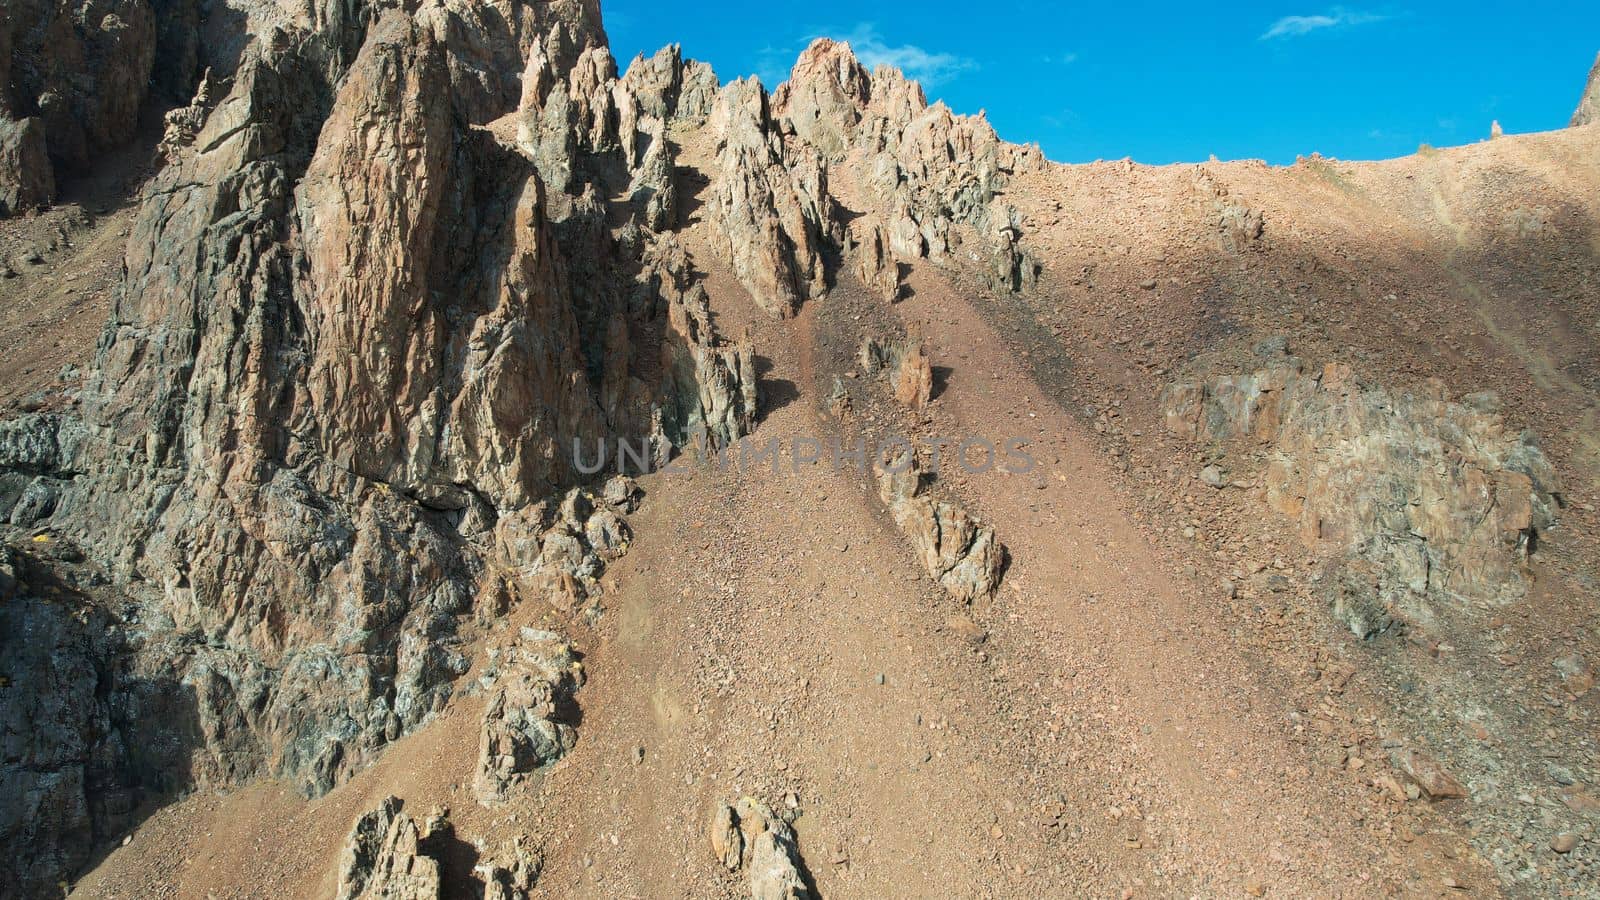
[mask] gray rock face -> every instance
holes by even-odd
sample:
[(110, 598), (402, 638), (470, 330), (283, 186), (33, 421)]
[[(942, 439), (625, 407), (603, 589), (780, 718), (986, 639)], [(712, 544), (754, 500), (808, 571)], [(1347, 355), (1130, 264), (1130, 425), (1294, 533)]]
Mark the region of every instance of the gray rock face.
[(87, 863), (95, 844), (114, 838), (131, 826), (148, 801), (164, 796), (183, 781), (187, 744), (197, 737), (192, 695), (163, 670), (143, 668), (130, 654), (122, 628), (126, 611), (111, 608), (77, 588), (78, 576), (64, 560), (78, 557), (76, 550), (57, 541), (31, 542), (36, 551), (26, 554), (0, 547), (0, 846), (7, 848), (8, 864), (0, 870), (0, 895), (11, 897), (55, 896), (64, 877)]
[(60, 4), (46, 0), (12, 0), (0, 14), (0, 217), (53, 202), (56, 166), (65, 171), (80, 170), (98, 155), (119, 148), (132, 139), (150, 83), (157, 47), (155, 12), (148, 0), (74, 0)]
[(1425, 625), (1463, 604), (1499, 605), (1520, 598), (1528, 588), (1525, 566), (1541, 532), (1555, 525), (1559, 487), (1553, 470), (1531, 435), (1511, 433), (1489, 397), (1450, 401), (1437, 383), (1416, 392), (1397, 394), (1359, 383), (1347, 367), (1335, 364), (1316, 371), (1274, 346), (1260, 371), (1171, 387), (1164, 397), (1168, 426), (1177, 433), (1207, 443), (1254, 441), (1271, 449), (1265, 478), (1269, 505), (1297, 522), (1306, 545), (1329, 544), (1345, 551), (1349, 562), (1329, 583), (1334, 613), (1363, 638), (1381, 632), (1399, 617)]
[(47, 206), (54, 201), (56, 192), (54, 173), (48, 156), (43, 121), (37, 118), (27, 118), (17, 122), (0, 116), (0, 217), (10, 216), (31, 209)]
[(1583, 96), (1571, 122), (1572, 127), (1576, 127), (1600, 122), (1600, 56), (1597, 56), (1596, 62), (1590, 73)]

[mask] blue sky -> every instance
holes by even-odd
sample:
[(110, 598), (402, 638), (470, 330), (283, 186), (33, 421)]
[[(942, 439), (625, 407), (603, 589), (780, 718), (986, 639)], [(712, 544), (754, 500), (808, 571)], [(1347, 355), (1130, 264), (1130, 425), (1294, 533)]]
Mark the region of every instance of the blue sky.
[(1413, 153), (1421, 143), (1450, 147), (1483, 139), (1496, 118), (1509, 134), (1565, 127), (1600, 47), (1600, 1), (1326, 4), (1313, 1), (1160, 4), (1133, 0), (1071, 7), (1031, 0), (764, 3), (711, 1), (672, 5), (650, 0), (601, 0), (618, 62), (676, 41), (688, 56), (712, 62), (723, 81), (755, 72), (773, 87), (813, 36), (850, 39), (866, 62), (896, 62), (959, 112), (985, 111), (1004, 139), (1040, 143), (1050, 158), (1069, 163), (1130, 156), (1145, 164), (1256, 157), (1283, 165), (1313, 151), (1344, 159), (1381, 159)]

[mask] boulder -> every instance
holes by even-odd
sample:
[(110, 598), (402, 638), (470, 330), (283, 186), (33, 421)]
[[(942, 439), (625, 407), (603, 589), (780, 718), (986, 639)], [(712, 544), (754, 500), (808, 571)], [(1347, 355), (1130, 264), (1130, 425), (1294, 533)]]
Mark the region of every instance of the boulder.
[(714, 811), (710, 831), (712, 851), (718, 863), (732, 872), (745, 871), (750, 900), (801, 900), (811, 896), (802, 873), (802, 863), (793, 829), (765, 804), (747, 796), (735, 806), (720, 803)]
[(923, 341), (912, 335), (895, 343), (870, 336), (864, 339), (858, 354), (858, 362), (867, 375), (883, 375), (889, 380), (891, 393), (901, 405), (914, 410), (924, 409), (932, 400), (933, 376), (931, 361), (926, 352)]
[(499, 650), (485, 679), (491, 684), (480, 727), (480, 749), (474, 790), (481, 804), (491, 806), (505, 801), (511, 791), (531, 774), (563, 757), (575, 745), (576, 732), (565, 719), (583, 676), (571, 645), (555, 634), (523, 628), (513, 644)]
[(1001, 584), (1007, 552), (991, 528), (975, 521), (957, 504), (937, 500), (923, 493), (922, 478), (914, 457), (903, 455), (882, 463), (879, 470), (880, 496), (898, 527), (906, 535), (927, 573), (955, 599), (965, 602), (991, 597)]
[(442, 814), (437, 814), (423, 827), (402, 812), (403, 801), (389, 796), (378, 808), (363, 815), (354, 825), (341, 858), (336, 895), (337, 900), (439, 900), (443, 895), (441, 861), (423, 851), (423, 844), (438, 831), (449, 827)]
[(1430, 756), (1414, 749), (1402, 748), (1395, 751), (1393, 760), (1397, 768), (1413, 782), (1432, 800), (1460, 799), (1469, 796), (1466, 788)]

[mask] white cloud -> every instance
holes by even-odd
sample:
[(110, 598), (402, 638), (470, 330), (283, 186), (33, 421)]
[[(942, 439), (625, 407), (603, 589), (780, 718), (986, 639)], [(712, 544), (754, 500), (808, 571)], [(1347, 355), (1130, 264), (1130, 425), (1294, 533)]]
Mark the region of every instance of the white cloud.
[(1383, 21), (1390, 17), (1385, 15), (1346, 9), (1341, 7), (1336, 7), (1324, 14), (1286, 16), (1273, 23), (1259, 39), (1268, 40), (1298, 37), (1323, 29), (1351, 27)]
[(932, 52), (912, 44), (894, 46), (885, 41), (871, 22), (858, 25), (848, 33), (827, 35), (835, 39), (848, 42), (861, 63), (871, 69), (881, 65), (888, 65), (900, 69), (909, 77), (931, 87), (947, 81), (963, 72), (978, 69), (978, 64), (973, 60), (947, 53)]

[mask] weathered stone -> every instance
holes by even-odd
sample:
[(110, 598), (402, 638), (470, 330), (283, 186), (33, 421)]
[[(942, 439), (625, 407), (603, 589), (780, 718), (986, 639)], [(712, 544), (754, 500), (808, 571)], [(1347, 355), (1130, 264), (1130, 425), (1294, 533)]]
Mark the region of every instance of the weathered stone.
[(881, 497), (897, 525), (908, 538), (927, 572), (957, 600), (968, 602), (993, 595), (1000, 586), (1006, 550), (998, 541), (992, 528), (976, 523), (956, 504), (936, 500), (922, 493), (921, 478), (914, 458), (901, 456), (881, 464), (879, 475)]
[(802, 900), (810, 895), (801, 872), (800, 855), (793, 830), (765, 804), (752, 798), (741, 798), (736, 808), (727, 804), (719, 804), (714, 811), (710, 831), (710, 842), (716, 860), (730, 871), (745, 870), (751, 900)]
[(722, 90), (708, 123), (717, 143), (717, 172), (707, 209), (723, 254), (756, 303), (777, 317), (791, 317), (803, 301), (822, 297), (828, 290), (822, 248), (836, 237), (838, 227), (823, 161), (809, 145), (784, 142), (770, 114), (768, 95), (758, 79), (739, 79)]
[(541, 854), (525, 845), (520, 835), (492, 861), (478, 864), (475, 871), (485, 885), (483, 900), (528, 900), (542, 870), (543, 862)]
[(494, 680), (482, 720), (475, 790), (479, 801), (487, 806), (505, 801), (509, 793), (529, 775), (563, 757), (575, 744), (576, 732), (563, 718), (565, 709), (581, 684), (581, 672), (570, 644), (553, 634), (522, 628), (515, 643), (500, 650), (494, 671), (485, 677)]
[(1578, 654), (1570, 654), (1556, 660), (1554, 664), (1567, 691), (1577, 697), (1585, 696), (1596, 686), (1596, 677), (1592, 668), (1584, 658)]
[(886, 374), (889, 380), (891, 392), (898, 402), (910, 409), (923, 409), (931, 402), (933, 386), (933, 374), (931, 362), (920, 339), (913, 335), (897, 342), (890, 342), (870, 337), (864, 339), (858, 354), (858, 362), (867, 375)]
[(403, 802), (390, 796), (376, 809), (363, 815), (353, 828), (341, 859), (336, 900), (439, 900), (443, 890), (440, 861), (424, 853), (421, 845), (430, 836), (402, 811)]
[(1460, 799), (1468, 796), (1465, 787), (1433, 758), (1417, 750), (1401, 748), (1393, 753), (1393, 760), (1397, 768), (1416, 784), (1431, 800)]
[(742, 865), (744, 851), (742, 835), (738, 827), (738, 819), (733, 807), (727, 804), (718, 804), (713, 814), (709, 832), (712, 851), (717, 861), (730, 871), (737, 871)]
[(858, 277), (871, 292), (891, 304), (899, 299), (901, 291), (899, 264), (891, 250), (891, 241), (887, 231), (882, 225), (872, 224), (866, 228), (864, 238), (856, 245), (849, 248), (856, 260)]

